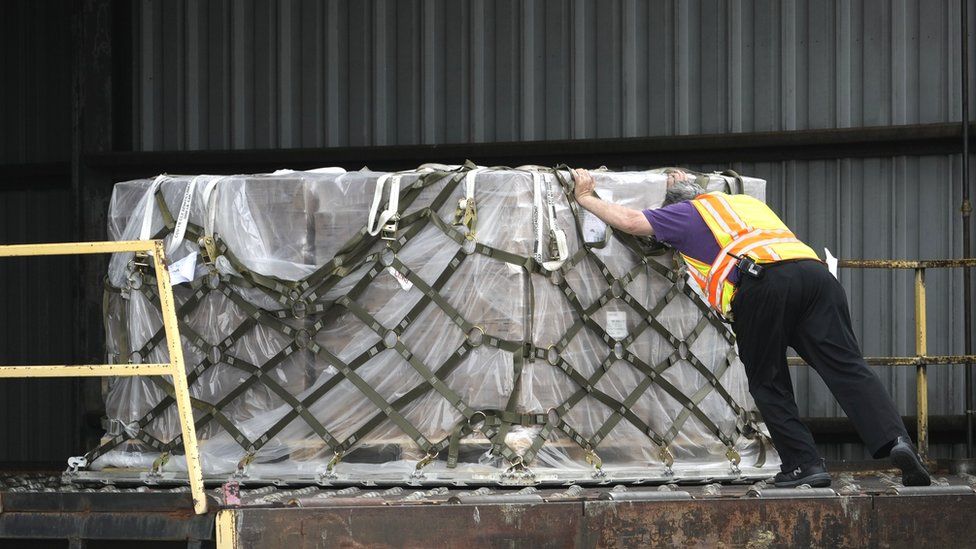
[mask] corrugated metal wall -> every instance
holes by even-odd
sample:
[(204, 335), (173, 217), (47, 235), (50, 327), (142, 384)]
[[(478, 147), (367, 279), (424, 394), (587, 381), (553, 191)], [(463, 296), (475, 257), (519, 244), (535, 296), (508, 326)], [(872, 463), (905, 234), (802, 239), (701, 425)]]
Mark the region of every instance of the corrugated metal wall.
[[(9, 258), (0, 260), (0, 309), (3, 315), (0, 325), (0, 365), (74, 363), (73, 337), (82, 328), (73, 316), (78, 282), (74, 259), (62, 257), (42, 258)], [(0, 380), (0, 462), (40, 462), (61, 460), (80, 451), (81, 429), (79, 382), (71, 379), (49, 379), (45, 380)], [(47, 242), (69, 241), (73, 239), (71, 223), (73, 215), (69, 193), (65, 190), (8, 191), (0, 191), (0, 243)]]
[(62, 0), (42, 0), (38, 1), (5, 1), (0, 6), (0, 70), (3, 83), (0, 87), (0, 153), (0, 164), (69, 161), (71, 146), (71, 35), (69, 2)]
[(528, 140), (764, 131), (940, 122), (960, 119), (958, 0), (795, 1), (486, 0), (256, 1), (142, 0), (134, 14), (134, 137), (141, 150), (308, 147)]
[[(71, 6), (68, 0), (22, 1), (3, 2), (0, 9), (0, 70), (4, 81), (0, 88), (0, 168), (18, 165), (69, 161), (71, 156)], [(73, 334), (80, 329), (72, 315), (77, 291), (71, 260), (63, 258), (0, 259), (0, 364), (61, 363), (73, 361)], [(60, 460), (79, 451), (81, 422), (78, 412), (78, 384), (73, 380), (0, 380), (0, 462), (31, 462)], [(19, 169), (23, 176), (0, 176), (0, 243), (47, 242), (73, 240), (75, 231), (68, 174), (31, 177), (28, 169)]]

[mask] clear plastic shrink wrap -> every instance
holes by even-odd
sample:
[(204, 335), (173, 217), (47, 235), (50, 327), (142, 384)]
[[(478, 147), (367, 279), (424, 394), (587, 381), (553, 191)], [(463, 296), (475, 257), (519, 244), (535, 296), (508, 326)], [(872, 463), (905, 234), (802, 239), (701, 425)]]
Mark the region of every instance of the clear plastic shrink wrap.
[[(396, 174), (332, 169), (237, 176), (168, 176), (116, 184), (111, 204), (109, 234), (111, 239), (165, 238), (175, 294), (205, 477), (213, 481), (235, 476), (256, 481), (379, 482), (661, 481), (767, 476), (778, 469), (778, 460), (757, 417), (730, 330), (713, 314), (669, 251), (650, 252), (646, 242), (616, 233), (572, 204), (569, 172), (540, 168), (486, 168), (469, 166), (430, 166)], [(104, 391), (109, 428), (100, 446), (89, 452), (90, 474), (185, 474), (178, 418), (166, 377), (127, 377), (110, 379)], [(167, 362), (153, 271), (131, 254), (115, 254), (109, 264), (105, 305), (108, 358), (122, 362)], [(667, 175), (661, 170), (635, 172), (594, 171), (599, 195), (632, 208), (656, 208), (663, 202)], [(709, 190), (737, 190), (764, 200), (764, 180), (699, 173)]]

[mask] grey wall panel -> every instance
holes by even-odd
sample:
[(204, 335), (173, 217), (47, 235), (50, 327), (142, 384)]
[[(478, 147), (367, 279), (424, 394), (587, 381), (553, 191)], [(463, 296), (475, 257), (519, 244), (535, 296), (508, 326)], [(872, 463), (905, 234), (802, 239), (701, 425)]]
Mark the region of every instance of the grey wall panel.
[[(4, 316), (0, 324), (0, 364), (55, 364), (73, 362), (73, 338), (82, 328), (73, 316), (77, 281), (74, 259), (62, 257), (0, 259), (0, 310)], [(70, 379), (0, 380), (0, 442), (0, 462), (58, 462), (81, 451), (81, 418), (79, 414), (79, 381)], [(68, 241), (74, 239), (69, 191), (65, 190), (0, 191), (0, 244)]]
[[(66, 0), (13, 0), (0, 3), (0, 75), (0, 164), (24, 164), (69, 161), (71, 151), (71, 77), (72, 73), (71, 28), (72, 4)], [(72, 260), (63, 258), (0, 259), (0, 365), (62, 363), (73, 361), (73, 336), (80, 329), (71, 315), (74, 310), (75, 281), (71, 276)], [(81, 447), (81, 419), (77, 405), (78, 381), (52, 379), (48, 380), (0, 380), (0, 462), (34, 463), (60, 461), (77, 453)], [(0, 180), (0, 244), (72, 240), (73, 231), (68, 182), (51, 175), (13, 180)]]
[(0, 88), (0, 163), (31, 163), (68, 160), (70, 155), (71, 105), (71, 52), (70, 3), (66, 0), (43, 0), (39, 1), (5, 1), (0, 4), (0, 71), (3, 76)]
[[(275, 148), (501, 141), (767, 131), (943, 122), (959, 120), (959, 3), (955, 0), (728, 0), (602, 0), (423, 0), (317, 1), (142, 0), (133, 8), (134, 133), (139, 150)], [(969, 14), (976, 27), (976, 4)]]

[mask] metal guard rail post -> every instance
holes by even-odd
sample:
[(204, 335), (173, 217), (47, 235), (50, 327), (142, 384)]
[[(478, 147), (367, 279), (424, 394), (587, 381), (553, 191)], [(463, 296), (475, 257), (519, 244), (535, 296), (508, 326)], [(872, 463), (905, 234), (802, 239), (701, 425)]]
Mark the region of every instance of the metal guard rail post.
[[(930, 260), (839, 260), (838, 266), (843, 268), (860, 269), (911, 269), (915, 271), (914, 286), (915, 332), (915, 356), (865, 357), (865, 361), (871, 365), (900, 366), (916, 366), (917, 418), (917, 442), (919, 452), (924, 458), (928, 457), (929, 446), (928, 427), (928, 407), (927, 364), (957, 364), (976, 363), (976, 355), (943, 355), (935, 356), (927, 355), (926, 289), (925, 282), (925, 269), (948, 268), (976, 268), (976, 258), (966, 259)], [(792, 357), (788, 360), (790, 365), (802, 365), (806, 364), (801, 358)]]
[(162, 364), (114, 364), (66, 365), (0, 366), (0, 378), (100, 377), (109, 376), (139, 376), (168, 375), (172, 377), (173, 385), (180, 423), (194, 510), (198, 514), (206, 514), (207, 506), (196, 434), (187, 382), (174, 298), (162, 240), (143, 241), (93, 242), (48, 244), (0, 245), (0, 257), (48, 256), (132, 252), (139, 254), (152, 254), (158, 286), (162, 316), (170, 362)]

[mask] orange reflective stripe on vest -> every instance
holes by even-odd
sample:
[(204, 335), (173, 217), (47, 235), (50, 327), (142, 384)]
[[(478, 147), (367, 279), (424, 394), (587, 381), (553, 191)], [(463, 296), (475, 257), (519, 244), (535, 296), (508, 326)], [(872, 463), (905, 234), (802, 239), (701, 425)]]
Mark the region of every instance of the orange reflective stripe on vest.
[(722, 193), (710, 193), (698, 196), (692, 203), (708, 226), (720, 248), (720, 252), (710, 265), (697, 261), (687, 261), (690, 275), (700, 286), (711, 305), (721, 314), (728, 315), (731, 300), (736, 288), (727, 280), (738, 262), (738, 258), (747, 255), (760, 264), (797, 259), (819, 259), (813, 250), (798, 240), (785, 224), (761, 201), (744, 195), (726, 195)]
[(772, 262), (776, 260), (767, 251), (757, 252), (776, 244), (800, 242), (788, 231), (771, 231), (755, 230), (734, 241), (717, 257), (710, 270), (707, 281), (706, 294), (712, 304), (724, 302), (722, 293), (726, 290), (725, 283), (738, 261), (737, 257), (748, 255), (758, 261)]
[(687, 266), (687, 271), (692, 278), (696, 281), (700, 288), (704, 289), (707, 284), (707, 280), (706, 276), (710, 269), (710, 265), (706, 263), (697, 260), (682, 253), (681, 255)]
[(716, 195), (707, 194), (701, 196), (695, 200), (700, 200), (702, 205), (706, 208), (719, 223), (722, 227), (733, 239), (739, 235), (751, 230), (751, 227), (744, 222), (734, 211), (726, 200)]

